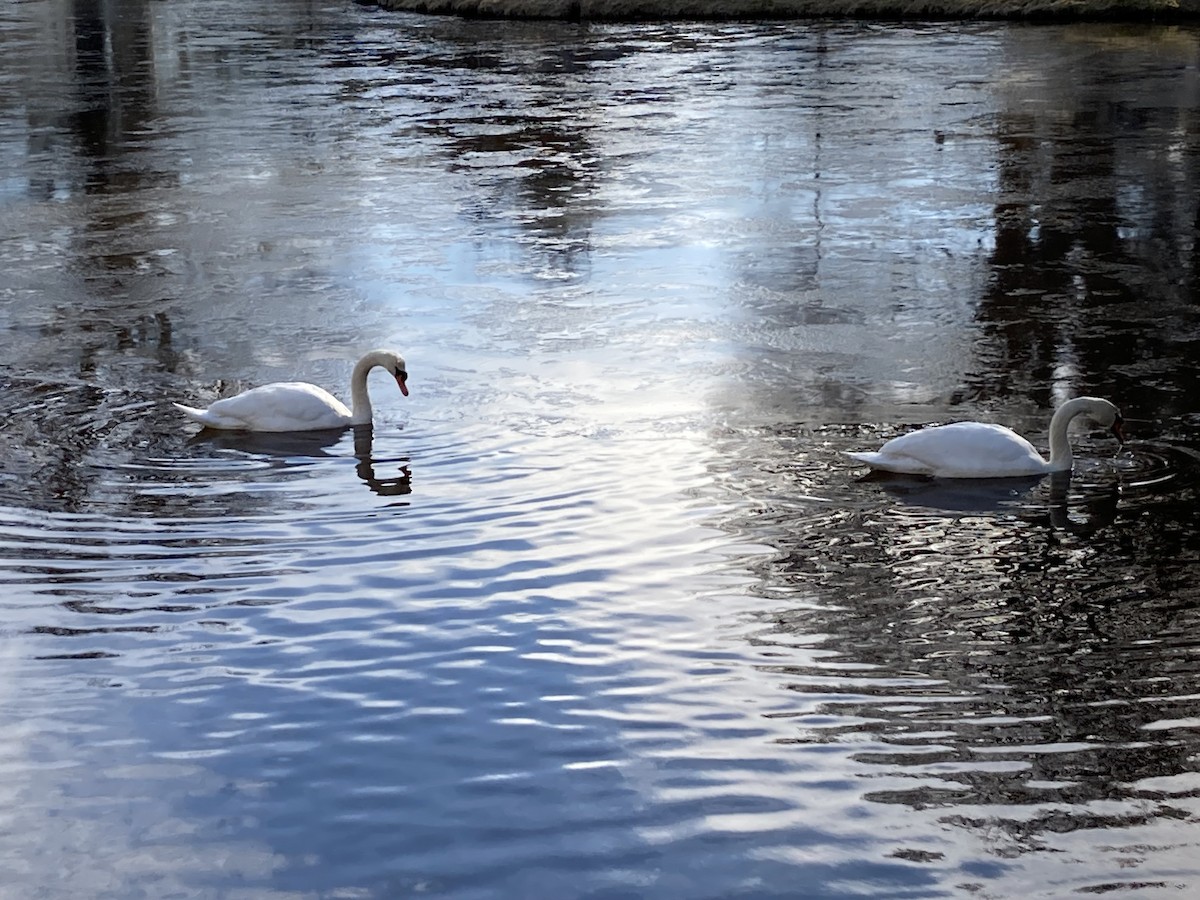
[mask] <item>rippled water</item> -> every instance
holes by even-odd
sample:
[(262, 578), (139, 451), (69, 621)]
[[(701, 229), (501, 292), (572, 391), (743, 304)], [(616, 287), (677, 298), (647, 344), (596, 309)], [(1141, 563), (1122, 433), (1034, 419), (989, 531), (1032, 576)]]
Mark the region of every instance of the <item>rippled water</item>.
[[(0, 895), (16, 897), (938, 897), (1191, 896), (1200, 886), (1200, 554), (1196, 274), (1198, 37), (1193, 28), (823, 23), (601, 26), (422, 19), (345, 4), (26, 0), (0, 9), (0, 384), (2, 623), (0, 627)], [(1129, 444), (1080, 429), (1074, 478), (969, 484), (868, 476), (843, 456), (924, 423), (969, 417), (1005, 421), (1044, 447), (1049, 409), (1082, 392), (1111, 397), (1128, 417)], [(196, 435), (166, 401), (203, 402), (267, 380), (311, 379), (344, 395), (351, 360), (378, 343), (400, 347), (410, 365), (410, 398), (379, 375), (373, 431), (307, 436)]]

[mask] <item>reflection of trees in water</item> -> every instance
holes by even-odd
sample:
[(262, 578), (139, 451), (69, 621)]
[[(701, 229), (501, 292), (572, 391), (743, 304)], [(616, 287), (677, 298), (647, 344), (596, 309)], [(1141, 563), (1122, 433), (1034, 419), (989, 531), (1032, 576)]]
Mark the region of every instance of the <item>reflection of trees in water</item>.
[(488, 219), (496, 215), (513, 216), (518, 230), (514, 240), (521, 252), (520, 271), (535, 277), (577, 277), (584, 274), (591, 252), (592, 207), (585, 201), (594, 188), (587, 138), (562, 121), (502, 117), (490, 120), (491, 127), (477, 133), (459, 133), (446, 135), (451, 152), (460, 159), (457, 167), (469, 174), (474, 158), (488, 160), (489, 173), (478, 186), (481, 194), (464, 212), (473, 218)]
[[(847, 699), (814, 703), (818, 710), (847, 720), (846, 735), (871, 731), (890, 746), (858, 756), (884, 774), (913, 780), (912, 790), (879, 789), (873, 799), (925, 806), (980, 806), (946, 821), (998, 830), (1024, 849), (1056, 830), (1129, 824), (1178, 814), (1172, 805), (1139, 789), (1138, 780), (1191, 772), (1198, 745), (1188, 730), (1160, 725), (1189, 718), (1200, 675), (1193, 656), (1200, 536), (1194, 525), (1195, 471), (1156, 494), (1132, 492), (1097, 500), (1107, 527), (1077, 528), (1050, 505), (1045, 514), (986, 518), (954, 516), (896, 506), (845, 511), (819, 535), (806, 528), (800, 540), (782, 528), (773, 541), (783, 555), (760, 573), (768, 597), (782, 586), (808, 586), (816, 604), (773, 614), (762, 645), (778, 649), (779, 669), (800, 693), (817, 693), (806, 681), (836, 677), (832, 662), (865, 681), (819, 689)], [(1049, 408), (1056, 379), (1074, 393), (1080, 378), (1148, 418), (1181, 408), (1197, 387), (1189, 350), (1195, 321), (1196, 162), (1172, 147), (1196, 130), (1194, 102), (1162, 102), (1162, 82), (1143, 72), (1112, 72), (1113, 56), (1099, 55), (1104, 71), (1078, 67), (1037, 97), (1040, 115), (1027, 115), (1023, 96), (999, 117), (1000, 188), (990, 280), (978, 310), (987, 341), (974, 387), (980, 395), (1033, 397)], [(1065, 807), (1030, 819), (998, 808), (1057, 801)], [(788, 667), (787, 649), (802, 644), (815, 663)], [(1125, 801), (1104, 816), (1081, 805), (1096, 799)], [(826, 740), (824, 730), (803, 740)]]
[[(174, 381), (168, 376), (188, 366), (173, 334), (184, 303), (163, 287), (178, 263), (176, 238), (160, 224), (177, 220), (179, 211), (163, 206), (158, 197), (182, 184), (170, 147), (160, 146), (162, 73), (170, 73), (191, 50), (183, 39), (162, 42), (163, 6), (144, 0), (74, 0), (63, 20), (67, 52), (32, 55), (44, 49), (31, 42), (14, 51), (13, 66), (38, 74), (39, 85), (28, 91), (25, 104), (30, 156), (48, 173), (44, 179), (32, 178), (27, 188), (35, 222), (51, 208), (65, 223), (46, 244), (46, 258), (21, 258), (32, 271), (54, 271), (57, 282), (34, 281), (11, 290), (22, 299), (37, 323), (9, 342), (7, 360), (13, 373), (5, 403), (10, 420), (0, 434), (12, 486), (32, 505), (80, 510), (95, 491), (93, 464), (125, 459), (132, 448), (177, 447), (184, 436), (156, 416), (157, 405)], [(303, 32), (303, 21), (280, 25)], [(69, 86), (67, 90), (40, 88), (42, 83)]]
[[(854, 754), (872, 801), (940, 809), (943, 821), (989, 832), (1002, 847), (1019, 852), (1039, 846), (1055, 831), (1132, 825), (1177, 814), (1169, 798), (1149, 796), (1139, 781), (1191, 772), (1200, 744), (1193, 731), (1155, 724), (1189, 719), (1200, 682), (1194, 639), (1200, 595), (1193, 583), (1200, 547), (1193, 521), (1195, 486), (1167, 497), (1146, 495), (1115, 502), (1111, 490), (1039, 484), (1005, 511), (954, 513), (899, 502), (872, 483), (833, 489), (814, 471), (820, 460), (782, 438), (778, 447), (732, 448), (722, 456), (746, 471), (736, 472), (742, 514), (721, 527), (776, 552), (756, 565), (763, 628), (750, 638), (764, 670), (775, 674), (792, 699), (790, 711), (773, 702), (772, 718), (796, 720), (796, 744), (866, 746)], [(1053, 813), (1029, 813), (1044, 804), (1058, 804)], [(1087, 805), (1098, 800), (1116, 801), (1101, 811)]]
[(145, 123), (153, 89), (153, 68), (149, 64), (150, 43), (148, 5), (144, 0), (120, 0), (114, 3), (103, 3), (98, 0), (74, 0), (72, 20), (75, 53), (73, 73), (78, 98), (69, 111), (70, 127), (82, 150), (96, 164), (100, 178), (110, 173), (109, 166), (116, 162), (114, 152)]
[[(214, 40), (203, 5), (185, 11), (149, 0), (72, 0), (66, 5), (29, 4), (30, 23), (10, 27), (21, 39), (5, 45), (5, 70), (14, 78), (28, 76), (19, 96), (28, 160), (13, 179), (28, 178), (11, 214), (13, 275), (4, 290), (20, 329), (10, 329), (4, 352), (13, 390), (6, 407), (26, 412), (8, 426), (0, 440), (11, 451), (9, 469), (32, 487), (35, 503), (83, 504), (92, 486), (83, 463), (97, 455), (113, 461), (131, 447), (178, 446), (174, 420), (154, 416), (155, 403), (178, 383), (170, 375), (189, 366), (178, 336), (211, 312), (186, 293), (197, 281), (203, 298), (208, 264), (194, 261), (193, 239), (206, 249), (212, 227), (189, 230), (193, 199), (181, 170), (196, 177), (186, 131), (204, 116), (188, 103), (202, 105), (244, 73), (249, 58), (266, 66), (263, 56), (291, 54), (312, 44), (312, 17), (326, 17), (313, 3), (297, 2), (282, 19), (273, 9), (258, 17), (249, 9), (232, 37), (225, 22)], [(237, 41), (258, 28), (257, 50), (242, 53)]]
[(1020, 81), (1007, 89), (1006, 106), (997, 123), (999, 196), (995, 209), (995, 245), (989, 261), (991, 276), (978, 311), (986, 335), (985, 368), (977, 377), (975, 388), (985, 396), (1028, 395), (1051, 407), (1050, 386), (1057, 380), (1069, 391), (1078, 391), (1075, 374), (1146, 419), (1173, 411), (1198, 388), (1187, 335), (1195, 330), (1197, 281), (1194, 250), (1200, 206), (1196, 154), (1186, 150), (1198, 128), (1193, 90), (1185, 79), (1163, 82), (1163, 48), (1194, 62), (1195, 49), (1162, 44), (1159, 36), (1147, 35), (1143, 63), (1135, 49), (1123, 55), (1077, 53), (1067, 41), (1067, 63), (1031, 88)]
[(86, 507), (95, 487), (96, 465), (106, 468), (117, 458), (126, 458), (131, 447), (147, 448), (162, 441), (154, 426), (154, 413), (158, 403), (153, 383), (142, 382), (147, 354), (169, 365), (175, 354), (171, 344), (170, 321), (164, 313), (118, 324), (103, 318), (84, 316), (75, 323), (82, 341), (69, 334), (65, 344), (63, 327), (48, 326), (29, 333), (32, 338), (22, 354), (56, 364), (52, 371), (9, 376), (4, 383), (0, 452), (5, 457), (6, 495), (19, 505), (80, 511)]
[[(54, 258), (24, 260), (33, 268), (57, 273), (47, 284), (27, 279), (13, 290), (34, 322), (6, 347), (10, 375), (4, 400), (6, 424), (0, 432), (10, 490), (21, 503), (77, 510), (85, 506), (96, 473), (88, 466), (111, 449), (147, 443), (151, 437), (145, 418), (154, 405), (154, 376), (147, 377), (147, 356), (153, 372), (170, 371), (178, 364), (169, 310), (144, 277), (153, 274), (146, 262), (153, 247), (145, 209), (122, 198), (166, 176), (141, 170), (129, 148), (152, 115), (154, 90), (148, 3), (142, 0), (105, 3), (74, 0), (64, 21), (70, 36), (68, 53), (23, 60), (26, 70), (39, 73), (39, 83), (69, 85), (71, 90), (31, 89), (24, 104), (32, 159), (44, 161), (47, 178), (29, 181), (29, 202), (48, 208), (51, 203), (66, 210), (60, 243), (47, 245)], [(20, 52), (32, 54), (38, 50), (33, 44)]]
[(492, 52), (447, 48), (444, 54), (423, 56), (419, 62), (424, 71), (452, 70), (460, 81), (467, 71), (467, 89), (480, 92), (474, 104), (460, 108), (455, 118), (441, 118), (435, 113), (423, 119), (421, 130), (440, 139), (450, 160), (450, 168), (471, 180), (473, 200), (463, 213), (481, 220), (511, 218), (516, 229), (515, 242), (525, 257), (520, 268), (532, 276), (577, 277), (590, 259), (592, 222), (597, 207), (588, 198), (594, 193), (598, 154), (591, 142), (586, 115), (568, 115), (569, 109), (584, 112), (583, 102), (592, 100), (577, 75), (590, 65), (583, 48), (569, 42), (570, 34), (563, 34), (566, 46), (516, 41), (492, 44)]
[[(1196, 599), (1162, 590), (1165, 579), (1124, 546), (1113, 552), (1061, 541), (1049, 532), (1032, 532), (1013, 542), (1018, 524), (888, 515), (851, 523), (878, 549), (845, 554), (843, 576), (825, 577), (819, 595), (833, 605), (772, 614), (775, 623), (756, 641), (763, 647), (781, 647), (774, 667), (796, 691), (835, 697), (801, 705), (848, 724), (799, 738), (811, 743), (873, 735), (879, 744), (856, 755), (865, 771), (893, 782), (866, 794), (875, 801), (945, 807), (947, 821), (996, 825), (1030, 839), (1045, 830), (1106, 826), (1169, 813), (1169, 804), (1137, 803), (1102, 818), (1082, 805), (1096, 799), (1139, 801), (1138, 780), (1188, 772), (1198, 745), (1175, 731), (1145, 731), (1157, 720), (1187, 719), (1200, 678), (1186, 642), (1175, 648), (1161, 638), (1197, 624), (1180, 607)], [(827, 635), (804, 646), (818, 663), (789, 667), (786, 652), (800, 637)], [(1052, 817), (1030, 819), (1000, 807), (1026, 807), (1055, 801), (1064, 804)], [(805, 577), (783, 565), (765, 579)], [(996, 551), (1007, 542), (1014, 555)], [(960, 815), (953, 807), (975, 807)]]

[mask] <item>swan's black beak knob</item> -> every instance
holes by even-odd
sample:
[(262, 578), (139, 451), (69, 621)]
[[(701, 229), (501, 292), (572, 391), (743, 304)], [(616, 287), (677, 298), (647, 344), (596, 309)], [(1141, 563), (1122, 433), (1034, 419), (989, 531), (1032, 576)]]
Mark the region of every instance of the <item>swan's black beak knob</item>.
[(407, 378), (407, 372), (401, 368), (395, 371), (394, 376), (401, 392), (405, 396), (409, 396), (409, 391), (406, 384)]
[(1112, 435), (1114, 435), (1120, 444), (1124, 443), (1126, 439), (1123, 430), (1124, 420), (1122, 416), (1118, 413), (1111, 428)]

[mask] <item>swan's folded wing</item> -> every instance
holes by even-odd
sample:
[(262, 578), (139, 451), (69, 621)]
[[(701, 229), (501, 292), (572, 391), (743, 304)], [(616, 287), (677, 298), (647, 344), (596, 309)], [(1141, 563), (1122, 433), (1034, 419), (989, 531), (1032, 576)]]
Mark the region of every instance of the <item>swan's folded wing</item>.
[(310, 384), (297, 382), (271, 384), (254, 388), (236, 396), (216, 401), (205, 410), (182, 408), (185, 413), (208, 427), (227, 430), (248, 430), (262, 432), (283, 432), (342, 428), (349, 422), (350, 412), (342, 403), (322, 388)]
[(1008, 477), (1043, 473), (1047, 464), (1030, 443), (1006, 427), (987, 423), (965, 422), (919, 429), (888, 441), (875, 453), (850, 454), (871, 467), (904, 474), (925, 475), (953, 478)]

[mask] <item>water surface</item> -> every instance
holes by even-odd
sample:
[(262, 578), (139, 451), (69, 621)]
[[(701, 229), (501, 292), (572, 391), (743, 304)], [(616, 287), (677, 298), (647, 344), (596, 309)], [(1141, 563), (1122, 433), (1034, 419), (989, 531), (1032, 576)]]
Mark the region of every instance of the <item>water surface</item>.
[[(1200, 596), (1197, 586), (1200, 415), (1196, 414), (1197, 30), (1165, 27), (838, 24), (584, 25), (423, 19), (344, 4), (27, 0), (0, 11), (0, 350), (0, 557), (3, 561), (0, 880), (14, 897), (941, 897), (1188, 896), (1200, 886)], [(864, 477), (844, 456), (920, 424), (968, 417), (1005, 422), (1044, 446), (1050, 409), (1081, 392), (1113, 398), (1129, 418), (1127, 447), (1081, 427), (1074, 479), (970, 485)], [(167, 401), (204, 402), (268, 380), (310, 379), (344, 395), (353, 359), (381, 343), (406, 353), (412, 396), (377, 375), (375, 429), (305, 438), (196, 435)]]

